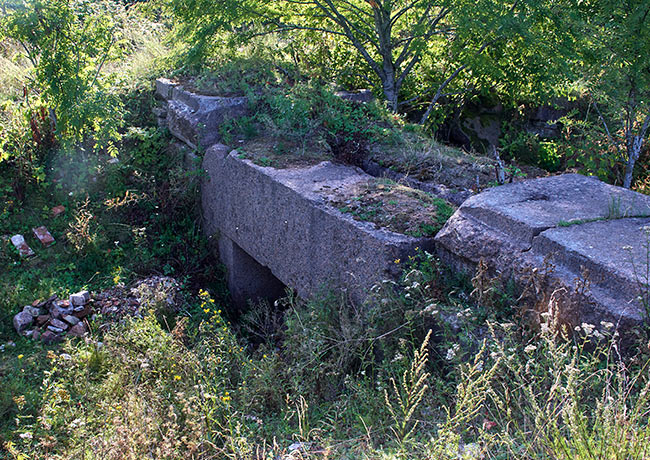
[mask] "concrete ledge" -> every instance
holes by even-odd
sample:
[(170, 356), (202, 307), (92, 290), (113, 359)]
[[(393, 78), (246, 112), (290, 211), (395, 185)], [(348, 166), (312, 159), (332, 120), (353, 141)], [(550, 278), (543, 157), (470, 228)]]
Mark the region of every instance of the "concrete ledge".
[(459, 270), (471, 273), (482, 259), (492, 272), (506, 279), (514, 279), (522, 288), (529, 284), (532, 270), (538, 274), (535, 296), (529, 300), (542, 310), (549, 307), (538, 303), (548, 302), (554, 293), (560, 293), (557, 313), (561, 320), (573, 326), (586, 322), (598, 325), (602, 321), (619, 322), (624, 329), (637, 327), (644, 319), (645, 311), (638, 298), (642, 294), (639, 283), (649, 283), (643, 279), (648, 248), (648, 231), (643, 228), (650, 225), (650, 197), (603, 183), (595, 179), (573, 174), (531, 180), (495, 188), (468, 199), (435, 237), (439, 256)]
[(371, 177), (359, 169), (325, 162), (309, 168), (277, 169), (258, 166), (247, 160), (239, 158), (236, 152), (223, 145), (215, 145), (207, 150), (203, 162), (203, 168), (207, 173), (202, 185), (202, 206), (204, 213), (204, 228), (208, 234), (229, 239), (284, 284), (295, 289), (299, 295), (308, 297), (324, 288), (346, 290), (353, 302), (363, 302), (374, 284), (385, 279), (395, 279), (400, 275), (403, 263), (419, 249), (433, 251), (433, 238), (415, 238), (376, 228), (374, 224), (358, 221), (325, 204), (329, 192), (351, 186)]

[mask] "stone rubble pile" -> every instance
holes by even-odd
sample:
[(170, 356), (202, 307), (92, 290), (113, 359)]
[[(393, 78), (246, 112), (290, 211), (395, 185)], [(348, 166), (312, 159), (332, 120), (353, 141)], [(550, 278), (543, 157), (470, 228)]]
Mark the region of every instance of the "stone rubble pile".
[(36, 339), (40, 339), (47, 344), (61, 341), (65, 335), (83, 337), (88, 330), (88, 324), (86, 319), (94, 310), (89, 291), (82, 291), (71, 295), (69, 299), (61, 300), (56, 294), (44, 301), (36, 301), (31, 305), (25, 306), (13, 319), (13, 326), (19, 334)]
[(128, 316), (141, 318), (143, 314), (142, 307), (148, 302), (162, 302), (171, 307), (178, 304), (179, 284), (172, 278), (154, 276), (140, 281), (131, 289), (119, 285), (93, 295), (88, 291), (81, 291), (70, 295), (68, 299), (60, 300), (56, 294), (46, 300), (36, 301), (25, 307), (13, 317), (14, 328), (19, 334), (36, 340), (39, 339), (46, 343), (54, 343), (62, 341), (65, 336), (82, 337), (89, 331), (89, 320), (96, 319), (98, 314), (102, 316), (99, 330), (107, 330), (113, 324)]

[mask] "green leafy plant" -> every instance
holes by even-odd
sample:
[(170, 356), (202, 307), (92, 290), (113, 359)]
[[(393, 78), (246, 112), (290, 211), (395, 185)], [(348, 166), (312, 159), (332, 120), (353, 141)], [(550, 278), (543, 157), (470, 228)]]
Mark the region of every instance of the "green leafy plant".
[(54, 125), (56, 133), (61, 139), (81, 140), (90, 135), (100, 142), (114, 141), (119, 138), (120, 114), (120, 100), (111, 87), (111, 79), (103, 70), (105, 64), (117, 58), (121, 50), (118, 33), (119, 7), (113, 2), (104, 1), (94, 2), (83, 0), (61, 0), (49, 1), (33, 0), (16, 3), (2, 20), (4, 35), (20, 42), (33, 66), (34, 86), (25, 90), (34, 91), (49, 111), (50, 122)]

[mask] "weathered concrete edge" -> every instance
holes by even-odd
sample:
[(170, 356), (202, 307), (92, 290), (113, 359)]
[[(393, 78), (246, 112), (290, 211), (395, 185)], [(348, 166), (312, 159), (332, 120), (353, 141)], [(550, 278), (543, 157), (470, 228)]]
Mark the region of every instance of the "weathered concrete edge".
[[(511, 236), (502, 232), (500, 228), (488, 225), (471, 214), (465, 213), (462, 207), (452, 217), (436, 237), (436, 254), (442, 262), (459, 272), (472, 276), (476, 271), (476, 267), (482, 261), (502, 261), (491, 265), (509, 267), (508, 271), (498, 273), (490, 266), (490, 275), (499, 277), (504, 281), (510, 279), (514, 280), (520, 290), (526, 289), (524, 278), (528, 276), (535, 267), (541, 275), (541, 268), (548, 264), (553, 268), (544, 274), (546, 286), (554, 286), (558, 296), (562, 298), (565, 309), (559, 313), (559, 319), (569, 324), (576, 325), (584, 321), (596, 324), (604, 318), (626, 329), (632, 329), (640, 325), (644, 319), (634, 294), (627, 292), (628, 302), (623, 305), (613, 296), (611, 291), (595, 286), (591, 286), (583, 292), (578, 292), (575, 286), (567, 286), (563, 279), (580, 280), (583, 275), (560, 261), (552, 261), (554, 253), (542, 254), (530, 249), (545, 238), (545, 232), (557, 227), (551, 227), (534, 236), (529, 245), (523, 245), (519, 242), (512, 244)], [(455, 238), (471, 245), (473, 240), (470, 235), (458, 235), (458, 227), (473, 234), (478, 232), (484, 237), (489, 234), (495, 245), (476, 245), (484, 251), (476, 251), (481, 257), (473, 258), (467, 256), (468, 251), (463, 254), (454, 253), (447, 247), (454, 247), (448, 241)], [(466, 225), (452, 226), (454, 218), (463, 220)], [(549, 305), (536, 305), (542, 310)], [(619, 315), (612, 315), (610, 311), (616, 311)], [(602, 302), (596, 302), (597, 297)]]
[(221, 140), (219, 129), (227, 120), (234, 119), (244, 116), (248, 113), (248, 98), (242, 97), (205, 96), (185, 90), (182, 85), (165, 78), (160, 78), (155, 81), (156, 94), (166, 102), (166, 115), (164, 119), (167, 126), (172, 134), (194, 149), (199, 148), (206, 149)]

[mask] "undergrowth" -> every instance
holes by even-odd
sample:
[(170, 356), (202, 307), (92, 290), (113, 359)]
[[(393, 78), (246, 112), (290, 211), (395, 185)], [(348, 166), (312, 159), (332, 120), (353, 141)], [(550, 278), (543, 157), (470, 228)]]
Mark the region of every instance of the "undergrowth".
[[(496, 316), (482, 319), (458, 309), (459, 294), (472, 288), (466, 283), (454, 283), (448, 272), (431, 255), (423, 254), (409, 263), (398, 289), (390, 283), (376, 286), (374, 300), (361, 311), (334, 294), (322, 295), (308, 302), (289, 296), (284, 299), (279, 333), (253, 345), (244, 330), (226, 320), (225, 306), (206, 291), (187, 292), (175, 309), (179, 316), (171, 327), (158, 312), (168, 306), (155, 300), (167, 297), (163, 285), (145, 288), (139, 293), (148, 313), (142, 318), (132, 318), (83, 340), (65, 342), (60, 348), (19, 358), (13, 365), (21, 374), (39, 365), (43, 370), (40, 393), (27, 397), (21, 392), (12, 395), (16, 410), (5, 442), (9, 458), (181, 458), (380, 458), (443, 459), (474, 458), (644, 459), (650, 454), (647, 356), (622, 357), (616, 345), (616, 331), (607, 328), (607, 339), (597, 338), (590, 324), (569, 339), (551, 316), (546, 314), (540, 331), (526, 331)], [(447, 315), (455, 312), (461, 323), (451, 327)], [(442, 279), (457, 287), (438, 292)], [(472, 336), (482, 325), (485, 333)]]

